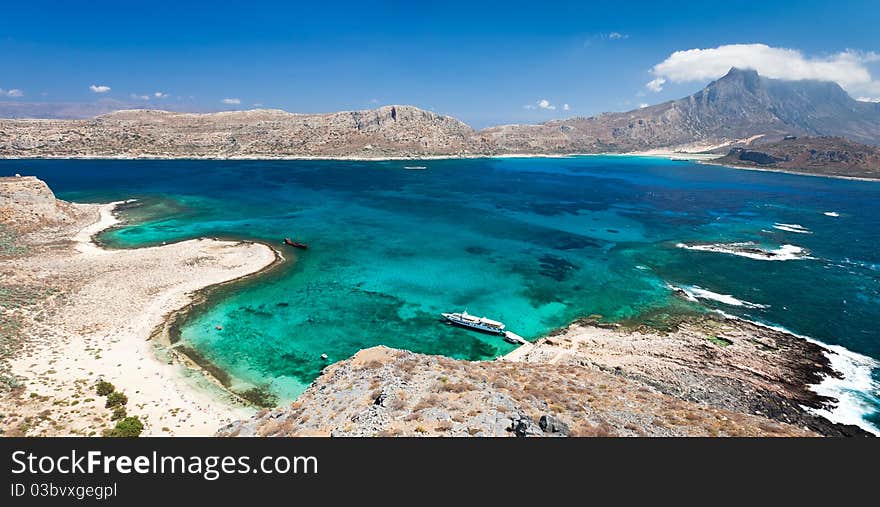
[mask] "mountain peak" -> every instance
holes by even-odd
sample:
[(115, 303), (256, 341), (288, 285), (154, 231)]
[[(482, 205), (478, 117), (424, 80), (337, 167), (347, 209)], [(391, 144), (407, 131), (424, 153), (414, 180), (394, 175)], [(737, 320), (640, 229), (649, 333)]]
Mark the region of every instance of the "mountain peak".
[(759, 76), (758, 72), (755, 69), (747, 68), (731, 67), (725, 76), (719, 79), (739, 77), (746, 77), (750, 78)]
[(719, 87), (723, 86), (728, 87), (744, 88), (748, 91), (753, 93), (761, 87), (763, 78), (759, 75), (757, 71), (753, 69), (747, 69), (735, 67), (731, 67), (727, 74), (713, 82), (709, 84), (707, 88)]

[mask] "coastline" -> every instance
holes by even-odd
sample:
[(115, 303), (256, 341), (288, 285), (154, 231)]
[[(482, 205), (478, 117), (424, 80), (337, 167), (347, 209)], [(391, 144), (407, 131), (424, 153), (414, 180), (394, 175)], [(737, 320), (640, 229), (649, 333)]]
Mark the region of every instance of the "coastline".
[(673, 149), (656, 149), (637, 152), (574, 152), (552, 153), (467, 153), (430, 155), (426, 154), (369, 156), (365, 155), (342, 155), (336, 156), (314, 155), (249, 155), (215, 156), (140, 155), (136, 156), (120, 155), (116, 156), (96, 155), (77, 155), (25, 157), (19, 156), (0, 155), (0, 160), (128, 160), (132, 161), (173, 160), (213, 160), (270, 161), (283, 160), (298, 161), (404, 161), (435, 160), (499, 159), (520, 158), (545, 158), (550, 159), (597, 156), (645, 157), (688, 160), (702, 160), (718, 158), (724, 155), (693, 151), (677, 151)]
[(716, 310), (714, 311), (725, 318), (742, 322), (787, 334), (820, 347), (832, 371), (824, 373), (818, 382), (806, 385), (809, 389), (818, 395), (837, 399), (838, 403), (834, 406), (806, 407), (810, 412), (836, 423), (855, 425), (880, 438), (880, 428), (863, 418), (869, 414), (859, 400), (854, 397), (852, 391), (863, 392), (867, 389), (873, 389), (880, 393), (880, 388), (871, 378), (873, 370), (880, 369), (880, 361), (873, 358), (850, 350), (842, 346), (825, 343), (810, 337), (793, 332), (781, 326), (774, 326), (741, 318)]
[(188, 160), (199, 161), (335, 161), (368, 162), (467, 160), (486, 159), (555, 159), (585, 157), (640, 157), (692, 162), (698, 164), (744, 170), (859, 181), (878, 182), (880, 178), (869, 178), (839, 175), (821, 174), (785, 169), (759, 167), (718, 163), (713, 161), (724, 156), (720, 154), (657, 149), (638, 152), (563, 153), (543, 153), (469, 154), (386, 156), (285, 156), (207, 156), (201, 157), (181, 156), (61, 156), (23, 157), (0, 155), (0, 160), (110, 160), (133, 161), (160, 161), (165, 160), (184, 161)]
[(851, 176), (826, 174), (819, 174), (793, 170), (776, 168), (769, 168), (741, 165), (725, 164), (714, 162), (710, 160), (695, 160), (696, 163), (733, 169), (739, 169), (760, 172), (780, 173), (801, 176), (806, 176), (837, 179), (856, 181), (875, 182), (880, 182), (880, 178), (871, 178)]
[(200, 291), (265, 272), (280, 262), (281, 257), (272, 247), (259, 243), (195, 239), (155, 247), (113, 250), (100, 247), (93, 237), (120, 222), (113, 212), (119, 202), (100, 205), (71, 205), (94, 220), (67, 236), (72, 244), (61, 254), (28, 256), (24, 261), (30, 268), (70, 282), (75, 287), (56, 301), (43, 302), (53, 310), (47, 315), (33, 315), (29, 322), (30, 344), (10, 361), (10, 371), (22, 380), (29, 400), (15, 411), (22, 424), (16, 425), (16, 417), (4, 419), (5, 433), (93, 435), (112, 425), (102, 399), (94, 394), (93, 385), (99, 378), (110, 382), (128, 397), (128, 414), (139, 416), (145, 427), (143, 435), (184, 435), (201, 436), (213, 434), (222, 423), (254, 413), (255, 408), (219, 386), (215, 378), (167, 345), (163, 336), (170, 318), (197, 299)]
[(867, 414), (852, 394), (855, 385), (870, 377), (872, 368), (880, 367), (877, 361), (839, 346), (829, 344), (780, 328), (715, 311), (702, 317), (682, 319), (668, 333), (641, 326), (634, 328), (613, 324), (603, 324), (588, 318), (578, 320), (528, 344), (523, 345), (503, 356), (498, 360), (521, 363), (586, 364), (648, 383), (662, 392), (719, 408), (737, 409), (742, 413), (754, 413), (810, 429), (826, 435), (853, 435), (869, 433), (880, 437), (880, 429), (863, 418)]

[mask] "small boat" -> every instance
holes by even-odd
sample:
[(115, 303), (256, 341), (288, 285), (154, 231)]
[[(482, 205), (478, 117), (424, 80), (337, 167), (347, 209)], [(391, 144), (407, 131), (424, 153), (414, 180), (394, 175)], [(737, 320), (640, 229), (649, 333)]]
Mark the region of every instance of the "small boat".
[(478, 317), (471, 315), (465, 311), (461, 313), (442, 313), (441, 315), (450, 323), (464, 327), (494, 334), (503, 334), (505, 330), (505, 325), (501, 322), (496, 321), (483, 317)]
[(404, 166), (404, 169), (411, 170), (424, 170), (428, 168), (425, 166)]
[(308, 249), (308, 245), (304, 243), (294, 241), (289, 238), (284, 238), (283, 242), (287, 245), (292, 247), (299, 248), (304, 250)]

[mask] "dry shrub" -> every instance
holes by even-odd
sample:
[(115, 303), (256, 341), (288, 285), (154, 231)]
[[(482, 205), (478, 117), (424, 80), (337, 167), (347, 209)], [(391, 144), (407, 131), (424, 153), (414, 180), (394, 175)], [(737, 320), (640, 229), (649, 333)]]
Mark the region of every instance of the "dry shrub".
[(441, 391), (456, 393), (461, 393), (477, 389), (474, 385), (466, 382), (444, 382), (439, 387)]
[(405, 410), (407, 403), (407, 397), (406, 393), (401, 392), (392, 400), (388, 404), (388, 408), (394, 411)]
[(404, 372), (409, 373), (415, 368), (418, 363), (417, 359), (410, 358), (403, 361), (398, 364), (398, 369)]
[(702, 415), (698, 413), (690, 411), (689, 411), (685, 413), (684, 417), (689, 421), (698, 421), (703, 419)]
[(637, 425), (633, 423), (628, 423), (624, 425), (624, 428), (634, 432), (638, 435), (641, 436), (646, 436), (645, 432), (642, 428)]
[(380, 368), (384, 365), (381, 361), (373, 359), (365, 363), (364, 364), (364, 369), (376, 369)]
[(378, 432), (375, 436), (380, 437), (396, 437), (402, 435), (402, 431), (398, 428), (392, 428), (390, 429), (385, 429)]
[(616, 431), (607, 422), (602, 422), (596, 425), (593, 425), (588, 422), (584, 421), (573, 427), (569, 436), (582, 437), (613, 437), (618, 436)]
[(429, 408), (436, 406), (441, 402), (441, 398), (433, 393), (428, 396), (422, 399), (413, 407), (413, 411), (416, 412)]
[(757, 425), (759, 429), (765, 432), (775, 434), (779, 434), (784, 432), (783, 428), (779, 425), (771, 421), (767, 420), (761, 420)]
[(439, 423), (435, 428), (436, 433), (437, 432), (444, 432), (449, 431), (453, 428), (453, 424), (451, 422), (446, 421)]

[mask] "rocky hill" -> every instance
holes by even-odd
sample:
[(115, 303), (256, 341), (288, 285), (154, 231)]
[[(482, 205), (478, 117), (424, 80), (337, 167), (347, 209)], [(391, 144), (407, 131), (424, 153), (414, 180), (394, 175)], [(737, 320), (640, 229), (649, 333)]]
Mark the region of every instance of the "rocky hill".
[(863, 143), (880, 144), (880, 105), (853, 100), (837, 83), (816, 81), (787, 81), (764, 78), (754, 71), (733, 68), (724, 76), (697, 93), (688, 97), (623, 113), (610, 113), (588, 118), (576, 118), (548, 122), (540, 125), (512, 125), (488, 128), (479, 135), (501, 152), (564, 152), (580, 153), (641, 151), (662, 148), (680, 148), (689, 151), (707, 150), (756, 138), (766, 141), (775, 141), (789, 135), (841, 136)]
[(753, 147), (739, 147), (731, 149), (726, 156), (713, 161), (713, 163), (743, 167), (750, 167), (825, 175), (875, 179), (880, 179), (880, 148), (856, 143), (840, 137), (808, 137), (804, 138), (789, 138), (778, 142), (763, 144)]
[(824, 407), (833, 401), (812, 393), (806, 386), (834, 373), (822, 347), (793, 336), (740, 321), (709, 317), (681, 323), (673, 332), (611, 328), (584, 321), (532, 345), (526, 345), (497, 361), (470, 362), (379, 347), (363, 350), (350, 359), (332, 365), (289, 407), (263, 411), (252, 419), (233, 423), (218, 432), (224, 436), (428, 436), (756, 436), (865, 435), (858, 427), (834, 424), (803, 409)]
[(295, 114), (277, 110), (257, 110), (201, 114), (143, 110), (124, 110), (88, 119), (0, 119), (0, 157), (120, 157), (187, 158), (404, 157), (623, 152), (663, 149), (702, 151), (749, 141), (770, 142), (789, 136), (842, 136), (861, 143), (880, 144), (880, 104), (855, 101), (835, 83), (815, 81), (782, 81), (760, 77), (755, 71), (732, 69), (728, 74), (689, 97), (623, 113), (608, 113), (593, 117), (556, 120), (536, 125), (504, 125), (476, 131), (456, 119), (408, 106), (387, 106), (375, 110), (314, 114)]
[(86, 120), (0, 120), (0, 155), (7, 157), (146, 157), (169, 158), (304, 157), (367, 157), (445, 155), (451, 156), (481, 151), (470, 127), (452, 118), (407, 106), (387, 106), (375, 110), (317, 114), (295, 114), (277, 110), (258, 110), (200, 114), (145, 110), (123, 110)]

